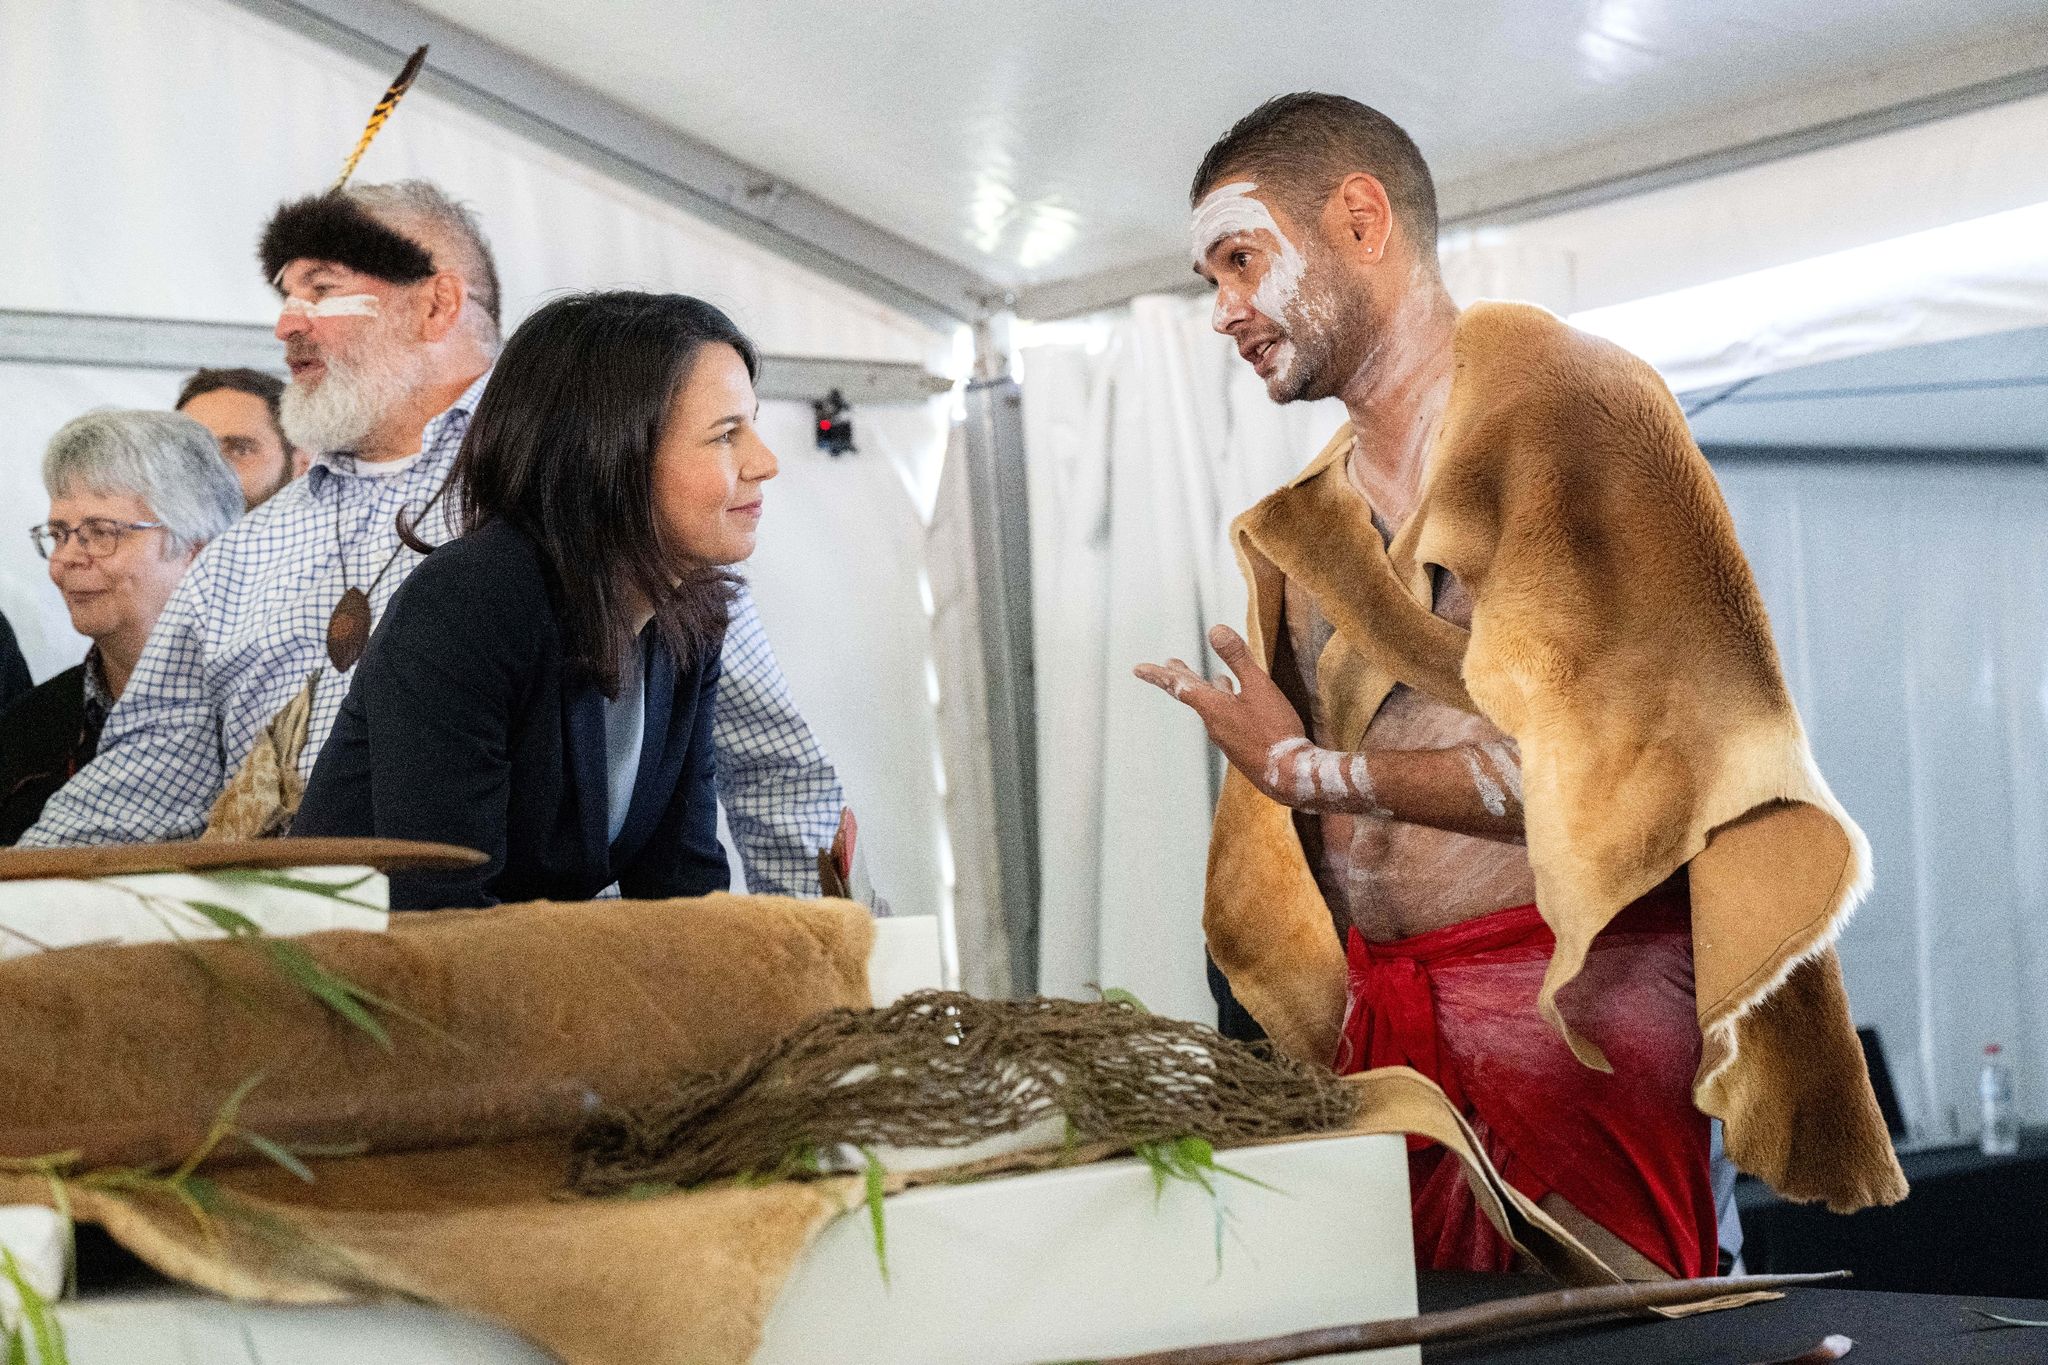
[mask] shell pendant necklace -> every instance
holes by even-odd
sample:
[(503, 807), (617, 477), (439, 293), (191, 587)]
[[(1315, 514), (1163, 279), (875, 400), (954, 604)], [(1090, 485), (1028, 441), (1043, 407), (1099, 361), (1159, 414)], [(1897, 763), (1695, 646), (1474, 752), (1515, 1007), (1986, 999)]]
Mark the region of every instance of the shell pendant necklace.
[[(403, 515), (400, 521), (401, 539), (371, 579), (367, 588), (348, 586), (330, 614), (326, 636), (327, 655), (336, 672), (346, 672), (359, 662), (373, 627), (370, 597), (407, 545)], [(412, 522), (413, 527), (420, 526), (446, 490), (450, 480), (445, 479)], [(344, 585), (348, 580), (346, 549), (341, 530), (341, 519), (337, 514), (336, 527), (337, 547)]]

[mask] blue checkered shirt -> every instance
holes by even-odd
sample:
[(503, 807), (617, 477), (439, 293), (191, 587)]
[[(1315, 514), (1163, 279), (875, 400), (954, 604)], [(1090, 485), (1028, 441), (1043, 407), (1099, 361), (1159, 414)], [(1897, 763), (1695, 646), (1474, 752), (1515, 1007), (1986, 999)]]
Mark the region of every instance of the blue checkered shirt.
[[(348, 585), (364, 586), (379, 617), (418, 555), (400, 544), (395, 527), (400, 512), (416, 517), (447, 478), (488, 374), (425, 427), (421, 454), (408, 469), (381, 477), (364, 474), (346, 452), (315, 456), (311, 469), (221, 535), (199, 555), (169, 600), (102, 734), (98, 755), (50, 800), (22, 846), (122, 843), (192, 838), (203, 830), (211, 807), (270, 719), (319, 671), (300, 771), (307, 775), (336, 718), (348, 682), (325, 659), (328, 616)], [(834, 837), (843, 799), (837, 776), (796, 708), (749, 595), (740, 592), (726, 637), (714, 729), (717, 787), (752, 891), (815, 897), (819, 890), (816, 856)], [(449, 538), (458, 490), (449, 490), (417, 529), (429, 543)]]

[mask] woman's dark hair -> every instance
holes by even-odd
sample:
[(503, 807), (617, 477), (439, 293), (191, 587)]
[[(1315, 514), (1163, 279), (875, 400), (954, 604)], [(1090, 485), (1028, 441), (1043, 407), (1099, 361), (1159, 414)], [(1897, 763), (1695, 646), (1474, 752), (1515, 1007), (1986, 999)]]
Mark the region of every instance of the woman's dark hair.
[(466, 533), (496, 518), (518, 527), (538, 545), (558, 599), (569, 658), (609, 696), (618, 696), (633, 648), (635, 603), (653, 603), (657, 630), (685, 668), (719, 645), (737, 577), (719, 567), (691, 559), (666, 539), (655, 514), (653, 462), (673, 401), (705, 346), (719, 342), (735, 348), (757, 381), (759, 360), (752, 343), (720, 309), (693, 297), (617, 290), (579, 294), (553, 300), (530, 316), (508, 340), (476, 409), (451, 475), (461, 489), (460, 525)]

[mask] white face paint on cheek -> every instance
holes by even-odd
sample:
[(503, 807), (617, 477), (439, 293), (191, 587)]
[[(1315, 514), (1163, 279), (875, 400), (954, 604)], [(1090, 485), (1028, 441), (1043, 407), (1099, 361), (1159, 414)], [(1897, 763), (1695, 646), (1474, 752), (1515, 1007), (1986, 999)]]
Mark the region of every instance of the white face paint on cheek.
[(331, 296), (315, 301), (294, 297), (285, 299), (281, 307), (281, 315), (314, 318), (345, 316), (378, 317), (380, 312), (378, 297), (371, 293)]
[(1279, 253), (1269, 259), (1268, 267), (1251, 299), (1252, 306), (1268, 319), (1285, 328), (1288, 324), (1288, 315), (1298, 295), (1305, 264), (1303, 256), (1275, 225), (1271, 230), (1281, 245)]
[[(1193, 212), (1190, 225), (1190, 248), (1193, 261), (1199, 267), (1217, 242), (1239, 233), (1269, 232), (1277, 246), (1277, 254), (1269, 254), (1267, 269), (1248, 303), (1266, 319), (1286, 329), (1288, 312), (1297, 297), (1306, 263), (1302, 254), (1280, 228), (1267, 206), (1252, 196), (1258, 187), (1253, 182), (1237, 182), (1214, 189)], [(1221, 323), (1223, 316), (1221, 294), (1212, 322)]]
[(1282, 382), (1286, 381), (1291, 374), (1296, 357), (1296, 351), (1292, 341), (1283, 339), (1275, 345), (1271, 358), (1273, 367), (1272, 380)]

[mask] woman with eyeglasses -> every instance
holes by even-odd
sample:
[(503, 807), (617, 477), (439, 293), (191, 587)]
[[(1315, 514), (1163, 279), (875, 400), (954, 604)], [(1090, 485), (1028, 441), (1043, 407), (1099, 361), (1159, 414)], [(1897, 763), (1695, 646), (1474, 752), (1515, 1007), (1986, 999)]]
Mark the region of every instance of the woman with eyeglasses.
[(734, 566), (751, 555), (775, 458), (755, 429), (757, 352), (720, 309), (685, 295), (615, 292), (562, 297), (534, 312), (505, 345), (453, 465), (462, 535), (433, 550), (399, 588), (370, 639), (292, 825), (293, 836), (376, 836), (441, 841), (484, 851), (487, 863), (455, 872), (392, 872), (391, 908), (476, 907), (531, 899), (586, 900), (614, 883), (629, 897), (697, 896), (728, 886), (727, 862), (716, 835), (712, 726)]
[(239, 482), (207, 429), (191, 418), (169, 412), (96, 410), (58, 430), (46, 449), (42, 472), (50, 502), (49, 519), (29, 532), (68, 608), (73, 628), (93, 642), (83, 663), (48, 680), (0, 714), (0, 845), (12, 845), (35, 822), (48, 798), (95, 756), (103, 721), (127, 684), (161, 610), (200, 549), (239, 518), (244, 506)]

